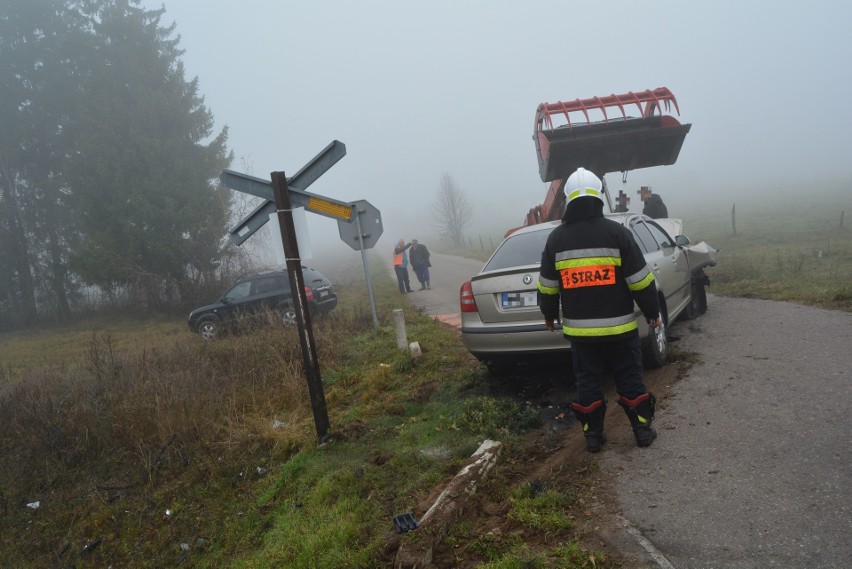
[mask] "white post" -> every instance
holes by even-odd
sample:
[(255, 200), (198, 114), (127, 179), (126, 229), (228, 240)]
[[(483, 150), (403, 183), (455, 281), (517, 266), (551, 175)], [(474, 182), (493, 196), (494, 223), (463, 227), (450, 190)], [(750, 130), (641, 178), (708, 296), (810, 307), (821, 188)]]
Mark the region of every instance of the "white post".
[(400, 349), (407, 349), (408, 345), (404, 314), (403, 309), (393, 309), (393, 317), (395, 322), (397, 346)]

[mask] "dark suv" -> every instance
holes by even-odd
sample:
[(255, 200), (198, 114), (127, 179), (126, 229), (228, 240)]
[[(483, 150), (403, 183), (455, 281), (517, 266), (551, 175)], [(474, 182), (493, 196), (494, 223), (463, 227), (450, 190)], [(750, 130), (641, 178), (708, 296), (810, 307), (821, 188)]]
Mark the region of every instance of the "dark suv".
[[(195, 309), (189, 314), (188, 325), (191, 331), (199, 333), (204, 340), (212, 340), (226, 331), (233, 331), (238, 327), (262, 324), (269, 321), (269, 314), (276, 314), (279, 321), (288, 326), (296, 325), (296, 316), (287, 271), (278, 270), (258, 274), (242, 279), (235, 284), (215, 303)], [(326, 314), (337, 305), (337, 297), (329, 280), (317, 270), (302, 266), (308, 304), (312, 315)]]

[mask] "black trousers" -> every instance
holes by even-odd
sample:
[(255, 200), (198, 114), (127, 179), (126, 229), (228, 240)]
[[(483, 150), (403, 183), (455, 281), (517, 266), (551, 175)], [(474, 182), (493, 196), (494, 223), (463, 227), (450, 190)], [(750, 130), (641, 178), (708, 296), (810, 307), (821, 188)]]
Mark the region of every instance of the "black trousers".
[(602, 383), (606, 373), (612, 375), (618, 394), (632, 399), (646, 392), (642, 371), (642, 353), (638, 334), (634, 334), (622, 340), (589, 343), (583, 342), (573, 342), (571, 347), (573, 368), (577, 384), (577, 403), (586, 406), (604, 397)]
[(430, 280), (429, 275), (429, 267), (426, 265), (412, 265), (415, 275), (418, 281), (423, 285)]
[(410, 292), (412, 291), (409, 280), (409, 276), (408, 269), (402, 266), (396, 266), (394, 267), (398, 281), (399, 287), (399, 291), (402, 293)]

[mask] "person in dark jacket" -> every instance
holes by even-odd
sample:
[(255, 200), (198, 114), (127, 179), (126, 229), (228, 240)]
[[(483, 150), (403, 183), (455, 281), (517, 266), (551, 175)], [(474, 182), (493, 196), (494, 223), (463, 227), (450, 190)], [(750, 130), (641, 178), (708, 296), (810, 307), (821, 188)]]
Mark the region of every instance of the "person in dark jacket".
[(668, 214), (667, 208), (660, 195), (652, 193), (649, 198), (645, 203), (643, 209), (643, 214), (644, 214), (654, 219), (667, 218)]
[(647, 390), (643, 380), (641, 347), (634, 312), (634, 299), (652, 329), (661, 325), (660, 308), (654, 276), (629, 230), (621, 224), (603, 217), (602, 181), (591, 172), (581, 167), (569, 177), (565, 186), (567, 205), (561, 224), (550, 234), (543, 251), (538, 288), (541, 294), (541, 308), (547, 329), (553, 331), (561, 306), (563, 335), (571, 342), (573, 371), (577, 382), (577, 398), (570, 406), (582, 426), (589, 452), (598, 452), (605, 441), (603, 426), (606, 409), (602, 385), (603, 372), (608, 369), (613, 373), (619, 403), (629, 418), (639, 447), (650, 446), (657, 434), (651, 425), (656, 399)]
[(430, 253), (425, 245), (419, 244), (418, 240), (414, 239), (411, 242), (411, 247), (408, 253), (411, 265), (417, 278), (421, 285), (420, 290), (431, 289), (429, 267), (431, 267), (430, 258)]

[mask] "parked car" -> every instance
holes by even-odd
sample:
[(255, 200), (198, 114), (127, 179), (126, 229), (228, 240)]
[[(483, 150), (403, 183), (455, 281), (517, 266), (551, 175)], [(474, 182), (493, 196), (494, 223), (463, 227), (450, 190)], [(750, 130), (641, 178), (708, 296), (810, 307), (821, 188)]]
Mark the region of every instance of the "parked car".
[[(215, 303), (195, 309), (189, 314), (188, 323), (190, 330), (197, 333), (205, 340), (210, 341), (227, 332), (233, 332), (239, 327), (261, 325), (270, 321), (269, 314), (277, 315), (277, 320), (287, 326), (296, 325), (296, 314), (287, 271), (277, 270), (258, 274), (241, 279), (235, 284)], [(302, 266), (308, 304), (312, 315), (328, 314), (337, 304), (337, 298), (331, 282), (318, 270)]]
[[(541, 355), (562, 355), (570, 352), (570, 342), (560, 333), (547, 331), (539, 306), (538, 282), (541, 254), (549, 234), (562, 222), (554, 221), (519, 228), (503, 241), (479, 273), (461, 286), (460, 297), (463, 342), (469, 351), (494, 371), (517, 361)], [(656, 279), (664, 325), (657, 328), (650, 334), (647, 324), (639, 309), (634, 304), (646, 366), (659, 367), (665, 363), (667, 346), (666, 327), (678, 317), (695, 318), (707, 310), (705, 287), (710, 283), (703, 268), (715, 265), (716, 250), (703, 242), (692, 246), (688, 238), (680, 234), (682, 223), (675, 219), (654, 219), (638, 213), (613, 213), (606, 216), (630, 229)]]

